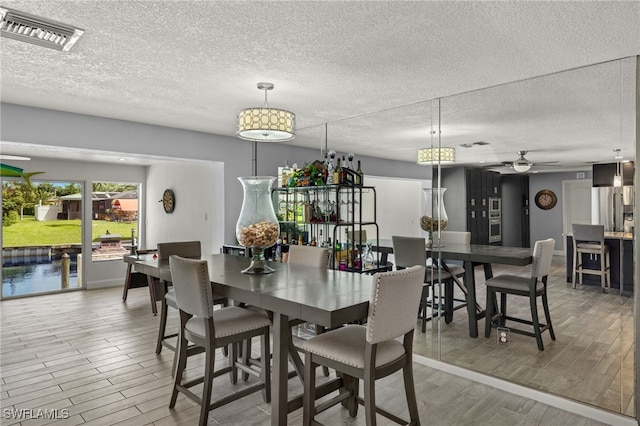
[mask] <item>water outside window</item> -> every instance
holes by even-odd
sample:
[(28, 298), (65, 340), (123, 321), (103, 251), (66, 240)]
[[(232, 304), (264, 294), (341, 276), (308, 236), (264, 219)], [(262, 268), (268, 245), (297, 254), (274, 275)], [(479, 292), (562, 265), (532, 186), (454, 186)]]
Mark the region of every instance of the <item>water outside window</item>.
[[(32, 181), (30, 185), (21, 179), (2, 179), (3, 224), (2, 229), (2, 298), (81, 288), (83, 280), (78, 266), (82, 264), (83, 208), (89, 208), (83, 205), (83, 184), (79, 182)], [(93, 182), (92, 187), (91, 214), (92, 220), (91, 262), (119, 259), (131, 249), (138, 236), (138, 184), (106, 182)]]
[(83, 184), (79, 182), (32, 181), (31, 184), (19, 179), (12, 180), (2, 179), (2, 204), (3, 212), (2, 235), (2, 298), (80, 288), (77, 265), (82, 253), (82, 217), (83, 199), (82, 194)]

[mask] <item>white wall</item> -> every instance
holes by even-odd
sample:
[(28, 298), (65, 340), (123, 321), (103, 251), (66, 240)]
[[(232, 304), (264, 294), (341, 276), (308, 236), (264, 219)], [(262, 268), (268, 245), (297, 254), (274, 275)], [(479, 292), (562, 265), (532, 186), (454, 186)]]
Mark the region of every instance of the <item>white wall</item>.
[(423, 234), (419, 224), (424, 200), (422, 188), (428, 183), (423, 180), (367, 176), (365, 185), (375, 187), (377, 198), (377, 220), (381, 239), (391, 239), (392, 235), (413, 236), (419, 236)]
[[(181, 161), (152, 166), (148, 167), (146, 226), (148, 231), (144, 242), (145, 248), (155, 248), (158, 242), (196, 240), (201, 241), (203, 253), (218, 253), (224, 242), (224, 212), (222, 200), (224, 200), (224, 172), (222, 163), (210, 162)], [(159, 200), (167, 187), (175, 192), (175, 210), (170, 214), (165, 213)]]

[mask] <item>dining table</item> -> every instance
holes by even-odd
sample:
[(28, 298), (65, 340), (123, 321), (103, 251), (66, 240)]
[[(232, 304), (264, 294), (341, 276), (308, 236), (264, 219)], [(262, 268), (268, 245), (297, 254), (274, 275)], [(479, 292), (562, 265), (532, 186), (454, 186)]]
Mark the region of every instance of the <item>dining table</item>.
[[(532, 249), (528, 248), (496, 245), (468, 244), (451, 244), (447, 243), (440, 246), (424, 246), (428, 256), (434, 259), (461, 261), (465, 270), (464, 279), (464, 285), (466, 289), (465, 299), (468, 316), (469, 335), (474, 338), (478, 337), (478, 321), (486, 316), (485, 310), (478, 311), (477, 306), (475, 271), (475, 266), (482, 266), (484, 271), (485, 279), (493, 278), (492, 264), (500, 264), (518, 266), (526, 266), (533, 262)], [(372, 244), (372, 249), (386, 256), (393, 253), (393, 244), (391, 239), (380, 239), (376, 244)]]
[[(262, 308), (272, 314), (272, 333), (273, 339), (271, 425), (286, 425), (288, 413), (302, 407), (302, 394), (290, 398), (288, 394), (289, 360), (291, 356), (298, 376), (304, 380), (301, 358), (292, 344), (290, 320), (299, 320), (330, 328), (338, 327), (346, 323), (355, 322), (367, 317), (373, 277), (369, 275), (329, 269), (313, 268), (270, 261), (269, 266), (275, 270), (272, 274), (253, 275), (240, 273), (249, 265), (250, 258), (224, 254), (214, 254), (201, 257), (208, 262), (209, 277), (215, 294), (245, 304)], [(151, 254), (124, 256), (124, 262), (134, 266), (137, 271), (167, 282), (172, 281), (168, 261), (161, 262)], [(341, 379), (337, 378), (321, 385), (318, 389), (319, 397), (342, 387)]]

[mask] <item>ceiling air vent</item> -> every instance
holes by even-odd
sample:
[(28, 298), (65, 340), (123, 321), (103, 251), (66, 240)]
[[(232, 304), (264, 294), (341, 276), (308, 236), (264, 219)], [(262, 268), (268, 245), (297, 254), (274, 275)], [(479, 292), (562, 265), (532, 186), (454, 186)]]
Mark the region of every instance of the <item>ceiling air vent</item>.
[(68, 51), (85, 31), (62, 23), (38, 17), (22, 12), (2, 7), (0, 7), (0, 16), (2, 20), (0, 23), (0, 32), (2, 36), (14, 39), (61, 51)]

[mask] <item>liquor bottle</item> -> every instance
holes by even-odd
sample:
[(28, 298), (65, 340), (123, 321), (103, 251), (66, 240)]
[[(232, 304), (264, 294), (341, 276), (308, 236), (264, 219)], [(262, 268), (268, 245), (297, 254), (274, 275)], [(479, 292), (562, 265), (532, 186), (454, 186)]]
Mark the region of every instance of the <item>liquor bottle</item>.
[(361, 186), (363, 185), (363, 172), (361, 168), (361, 162), (359, 159), (357, 163), (358, 165), (358, 167), (356, 171), (357, 179), (357, 184)]
[(342, 183), (342, 174), (343, 170), (342, 169), (341, 161), (342, 160), (338, 159), (337, 166), (334, 172), (334, 176), (333, 181), (334, 184), (338, 184)]
[(302, 234), (299, 234), (298, 239), (298, 245), (302, 246), (303, 244), (303, 238)]
[(351, 263), (352, 267), (356, 269), (360, 269), (359, 262), (359, 252), (357, 246), (354, 245), (351, 254), (350, 259), (351, 257)]
[(292, 171), (289, 165), (287, 160), (285, 160), (285, 164), (281, 171), (281, 175), (280, 186), (283, 187), (287, 187), (289, 182), (289, 175), (290, 175)]

